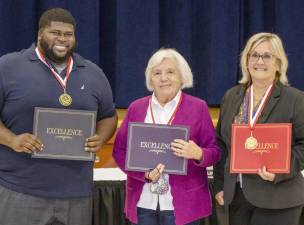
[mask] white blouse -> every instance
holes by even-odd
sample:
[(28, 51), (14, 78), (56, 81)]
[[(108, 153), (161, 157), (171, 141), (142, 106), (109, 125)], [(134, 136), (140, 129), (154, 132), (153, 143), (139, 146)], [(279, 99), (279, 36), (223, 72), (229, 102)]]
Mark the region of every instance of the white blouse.
[[(165, 194), (160, 195), (150, 192), (150, 184), (146, 183), (143, 188), (140, 198), (137, 204), (137, 208), (138, 207), (149, 209), (156, 210), (158, 203), (159, 203), (160, 210), (173, 210), (174, 208), (172, 201), (173, 199), (171, 192), (171, 188), (169, 184), (169, 191)], [(179, 101), (181, 95), (181, 91), (179, 91), (173, 100), (167, 103), (163, 106), (161, 106), (153, 92), (151, 105), (152, 106), (154, 119), (156, 124), (167, 124), (175, 110)], [(145, 123), (153, 123), (151, 114), (149, 105), (145, 119)], [(169, 174), (164, 174), (165, 178), (169, 183)]]

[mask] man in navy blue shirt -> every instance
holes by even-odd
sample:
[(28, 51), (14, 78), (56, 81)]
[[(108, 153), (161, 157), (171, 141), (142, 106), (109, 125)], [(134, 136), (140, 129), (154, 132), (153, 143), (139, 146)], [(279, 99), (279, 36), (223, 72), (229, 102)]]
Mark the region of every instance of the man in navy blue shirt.
[(0, 58), (0, 225), (52, 225), (56, 224), (73, 225), (90, 225), (91, 221), (93, 178), (93, 162), (88, 161), (42, 159), (31, 158), (31, 152), (36, 151), (43, 151), (43, 143), (37, 137), (32, 134), (33, 124), (34, 107), (41, 107), (97, 111), (96, 134), (86, 140), (85, 151), (96, 152), (112, 136), (116, 128), (117, 122), (111, 89), (108, 81), (102, 70), (97, 66), (74, 52), (76, 44), (75, 35), (76, 24), (72, 15), (64, 9), (56, 8), (47, 11), (40, 17), (37, 43), (22, 51), (8, 54)]

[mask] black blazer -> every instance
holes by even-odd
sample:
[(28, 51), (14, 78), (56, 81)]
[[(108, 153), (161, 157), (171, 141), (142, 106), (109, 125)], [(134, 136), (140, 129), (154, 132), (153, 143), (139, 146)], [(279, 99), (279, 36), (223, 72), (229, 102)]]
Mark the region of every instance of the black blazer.
[[(291, 165), (291, 170), (290, 174), (277, 174), (274, 182), (265, 181), (257, 175), (243, 174), (243, 192), (247, 200), (256, 207), (274, 209), (288, 208), (304, 204), (304, 179), (300, 171), (304, 169), (304, 93), (294, 88), (283, 85), (278, 81), (275, 85), (271, 95), (267, 101), (259, 119), (257, 123), (292, 123), (292, 142)], [(246, 85), (238, 85), (227, 91), (222, 100), (220, 116), (217, 128), (217, 138), (219, 146), (223, 152), (221, 161), (215, 167), (214, 172), (215, 194), (224, 189), (224, 195), (225, 205), (230, 204), (234, 196), (237, 174), (229, 174), (230, 164), (231, 125), (238, 112), (246, 91)]]

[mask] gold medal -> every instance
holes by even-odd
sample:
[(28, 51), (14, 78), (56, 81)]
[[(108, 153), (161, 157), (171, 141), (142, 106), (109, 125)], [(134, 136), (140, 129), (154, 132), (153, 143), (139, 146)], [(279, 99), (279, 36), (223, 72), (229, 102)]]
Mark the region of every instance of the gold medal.
[(59, 96), (59, 100), (60, 104), (64, 106), (68, 106), (71, 105), (72, 101), (72, 97), (68, 94), (66, 93), (64, 93)]
[(60, 75), (54, 70), (46, 60), (44, 55), (43, 54), (39, 52), (37, 46), (35, 50), (38, 57), (50, 70), (53, 75), (59, 83), (63, 89), (64, 91), (64, 93), (59, 96), (59, 100), (60, 104), (64, 106), (68, 106), (71, 105), (72, 101), (72, 97), (68, 94), (66, 92), (66, 87), (68, 79), (73, 67), (73, 58), (71, 57), (70, 56), (67, 62), (66, 72), (66, 76), (65, 79), (62, 79)]
[(254, 137), (253, 137), (252, 133), (254, 129), (256, 122), (257, 122), (264, 107), (267, 99), (268, 99), (270, 95), (272, 90), (273, 84), (271, 84), (267, 89), (255, 113), (253, 112), (254, 110), (253, 101), (254, 103), (253, 85), (251, 85), (249, 92), (250, 90), (250, 92), (248, 104), (248, 125), (251, 131), (251, 136), (246, 139), (244, 144), (245, 149), (251, 150), (255, 150), (258, 146), (258, 142), (256, 138)]
[(256, 149), (258, 145), (258, 143), (257, 139), (252, 136), (248, 137), (245, 141), (245, 149), (252, 150)]

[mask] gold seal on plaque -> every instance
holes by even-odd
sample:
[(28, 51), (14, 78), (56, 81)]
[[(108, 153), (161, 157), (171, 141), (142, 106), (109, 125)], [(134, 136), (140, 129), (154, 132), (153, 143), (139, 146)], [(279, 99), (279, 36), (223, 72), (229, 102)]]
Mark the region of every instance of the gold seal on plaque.
[(60, 104), (64, 106), (68, 106), (71, 105), (72, 101), (72, 97), (68, 94), (66, 93), (64, 93), (59, 96), (59, 100)]
[(257, 139), (252, 136), (248, 137), (245, 141), (245, 149), (253, 150), (257, 148), (258, 144), (258, 143)]

